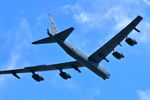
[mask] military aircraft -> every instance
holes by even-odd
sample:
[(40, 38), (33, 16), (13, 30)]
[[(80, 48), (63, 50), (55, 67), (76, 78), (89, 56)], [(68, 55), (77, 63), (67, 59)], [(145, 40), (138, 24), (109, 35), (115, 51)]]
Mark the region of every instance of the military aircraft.
[(72, 69), (72, 68), (80, 73), (81, 73), (79, 67), (85, 67), (87, 68), (105, 80), (110, 78), (110, 75), (108, 71), (103, 67), (99, 64), (102, 60), (106, 60), (104, 61), (108, 62), (110, 61), (106, 58), (112, 51), (112, 55), (116, 58), (119, 59), (124, 58), (124, 55), (121, 53), (115, 50), (115, 48), (119, 45), (121, 45), (121, 43), (125, 38), (125, 42), (131, 46), (133, 46), (137, 44), (137, 42), (136, 40), (129, 37), (128, 36), (131, 31), (134, 30), (138, 32), (140, 32), (136, 27), (138, 24), (143, 18), (140, 16), (138, 16), (122, 30), (105, 44), (95, 52), (91, 55), (89, 56), (65, 40), (67, 39), (67, 38), (74, 29), (75, 28), (71, 27), (61, 32), (58, 32), (53, 20), (51, 16), (49, 14), (50, 25), (51, 23), (52, 30), (47, 29), (47, 30), (48, 37), (45, 38), (31, 43), (33, 44), (37, 44), (56, 43), (60, 45), (58, 46), (61, 46), (67, 54), (74, 58), (76, 61), (67, 62), (58, 64), (46, 65), (42, 65), (27, 67), (21, 69), (17, 69), (0, 71), (0, 74), (11, 74), (15, 76), (16, 78), (20, 79), (20, 76), (19, 78), (18, 73), (32, 73), (32, 78), (38, 82), (43, 81), (44, 79), (43, 77), (36, 73), (42, 71), (58, 70), (60, 71), (59, 75), (64, 79), (66, 79), (66, 80), (71, 78), (71, 75), (63, 71), (65, 69)]

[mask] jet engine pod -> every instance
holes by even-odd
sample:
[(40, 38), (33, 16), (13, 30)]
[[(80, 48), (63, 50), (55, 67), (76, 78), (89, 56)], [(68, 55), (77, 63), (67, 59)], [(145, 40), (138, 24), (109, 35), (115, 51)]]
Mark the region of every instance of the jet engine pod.
[(126, 40), (125, 40), (128, 45), (133, 46), (137, 44), (137, 41), (134, 39), (130, 38), (126, 38)]
[(117, 51), (115, 51), (111, 54), (116, 58), (119, 59), (124, 58), (124, 55), (121, 53)]
[(35, 81), (39, 82), (44, 80), (45, 79), (41, 76), (37, 74), (33, 74), (32, 77)]
[(65, 72), (60, 72), (59, 74), (63, 79), (67, 79), (66, 80), (71, 78), (71, 75)]

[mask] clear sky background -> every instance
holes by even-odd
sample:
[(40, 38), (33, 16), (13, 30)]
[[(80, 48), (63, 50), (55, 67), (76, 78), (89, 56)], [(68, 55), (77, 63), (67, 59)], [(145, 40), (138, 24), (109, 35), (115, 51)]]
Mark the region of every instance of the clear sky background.
[(120, 60), (115, 59), (111, 54), (107, 57), (110, 61), (109, 63), (102, 61), (101, 64), (108, 69), (111, 74), (111, 78), (104, 81), (86, 68), (81, 68), (82, 74), (79, 73), (73, 70), (65, 70), (72, 75), (72, 79), (67, 81), (62, 79), (59, 75), (59, 71), (42, 72), (38, 73), (45, 78), (45, 81), (38, 83), (31, 78), (32, 73), (24, 74), (20, 74), (21, 80), (17, 79), (11, 75), (0, 75), (0, 100), (150, 100), (150, 60), (149, 62), (150, 54), (150, 0), (78, 0), (15, 0), (1, 0), (0, 3), (0, 64), (0, 70), (19, 68), (30, 66), (46, 64), (52, 64), (70, 61), (74, 60), (69, 56), (56, 44), (36, 45), (32, 45), (31, 42), (42, 38), (47, 37), (46, 29), (50, 27), (47, 15), (48, 11), (51, 14), (60, 32), (61, 31), (72, 26), (75, 29), (69, 37), (68, 41), (85, 52), (86, 54), (90, 55), (99, 48), (122, 29), (139, 14), (144, 18), (137, 28), (141, 30), (141, 34), (134, 31), (129, 36), (138, 40), (138, 45), (131, 47), (124, 42), (122, 42), (123, 47), (118, 47), (115, 49), (125, 54), (125, 58)]

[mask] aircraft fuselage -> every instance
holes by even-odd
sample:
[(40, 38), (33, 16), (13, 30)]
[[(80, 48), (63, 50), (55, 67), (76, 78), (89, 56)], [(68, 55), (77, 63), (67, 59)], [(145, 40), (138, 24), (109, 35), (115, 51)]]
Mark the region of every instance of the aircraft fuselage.
[(103, 78), (103, 79), (107, 79), (111, 76), (110, 75), (107, 71), (107, 70), (103, 68), (103, 67), (96, 63), (88, 59), (88, 56), (80, 50), (68, 42), (67, 41), (63, 41), (59, 39), (55, 38), (58, 44), (64, 49), (67, 54), (68, 54), (76, 60), (81, 64), (85, 66), (89, 69), (95, 73), (99, 76)]

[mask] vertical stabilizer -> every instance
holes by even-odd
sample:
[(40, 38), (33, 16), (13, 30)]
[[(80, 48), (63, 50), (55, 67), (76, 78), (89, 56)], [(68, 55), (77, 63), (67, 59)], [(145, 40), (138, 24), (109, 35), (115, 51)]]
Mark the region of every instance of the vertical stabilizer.
[(50, 14), (48, 14), (49, 22), (50, 20), (51, 29), (50, 33), (54, 35), (58, 32), (54, 22)]

